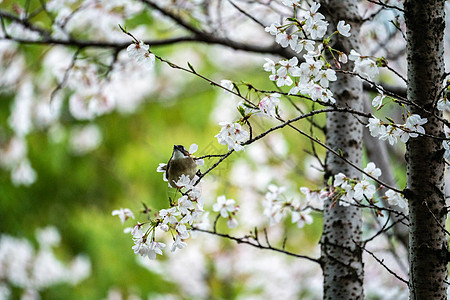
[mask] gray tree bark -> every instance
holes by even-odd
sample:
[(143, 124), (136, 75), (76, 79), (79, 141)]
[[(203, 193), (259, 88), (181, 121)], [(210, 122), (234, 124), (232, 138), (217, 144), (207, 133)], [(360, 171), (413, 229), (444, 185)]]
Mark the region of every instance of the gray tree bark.
[[(443, 181), (444, 167), (442, 141), (426, 137), (411, 138), (407, 144), (407, 188), (405, 192), (409, 205), (410, 229), (409, 241), (410, 245), (410, 278), (409, 283), (410, 299), (447, 299), (445, 281), (447, 274), (447, 242), (443, 229), (445, 225), (446, 213)], [(441, 88), (444, 73), (443, 50), (443, 37), (445, 25), (444, 16), (444, 0), (409, 0), (404, 3), (407, 32), (408, 86), (407, 91), (408, 100), (428, 110), (432, 110), (432, 104)], [(428, 123), (424, 126), (427, 134), (444, 137), (443, 126), (436, 118), (425, 114), (415, 106), (408, 107), (412, 113), (416, 113), (428, 119)]]
[[(361, 249), (358, 245), (361, 241), (361, 231), (362, 221), (360, 208), (349, 206), (332, 205), (332, 199), (327, 199), (324, 204), (324, 221), (321, 242), (321, 263), (324, 279), (323, 289), (324, 293), (323, 299), (364, 299), (363, 284), (363, 266)], [(340, 150), (345, 157), (357, 165), (361, 166), (363, 127), (355, 118), (348, 114), (338, 113), (328, 113), (327, 118), (327, 145), (336, 151)], [(322, 11), (331, 22), (330, 27), (334, 27), (341, 19), (352, 25), (352, 36), (348, 38), (337, 36), (337, 42), (331, 46), (348, 54), (351, 49), (359, 50), (359, 18), (356, 1), (352, 0), (329, 0), (321, 2), (323, 6)], [(363, 110), (361, 98), (362, 92), (362, 83), (359, 79), (343, 74), (338, 74), (338, 80), (330, 86), (336, 100), (337, 105), (341, 107), (349, 107), (359, 111)], [(333, 154), (328, 154), (326, 160), (326, 167), (325, 182), (331, 177), (341, 172), (350, 177), (359, 177), (358, 171), (347, 164)], [(353, 64), (350, 62), (341, 66), (345, 70), (353, 71)]]

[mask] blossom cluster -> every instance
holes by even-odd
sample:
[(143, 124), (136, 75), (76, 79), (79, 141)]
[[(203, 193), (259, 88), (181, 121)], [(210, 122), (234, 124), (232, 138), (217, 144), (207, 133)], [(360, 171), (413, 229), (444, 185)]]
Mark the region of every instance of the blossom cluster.
[(147, 224), (138, 223), (131, 232), (135, 244), (133, 247), (134, 253), (152, 259), (156, 259), (156, 254), (161, 254), (165, 244), (161, 242), (157, 242), (155, 238), (157, 230), (163, 232), (171, 232), (174, 241), (171, 247), (172, 253), (177, 249), (183, 249), (186, 245), (185, 240), (190, 237), (190, 232), (193, 224), (199, 220), (203, 213), (203, 201), (200, 190), (194, 186), (197, 178), (190, 179), (184, 173), (176, 183), (179, 188), (186, 191), (177, 201), (177, 204), (172, 203), (169, 208), (160, 210), (156, 219)]
[[(185, 241), (191, 236), (193, 227), (201, 229), (206, 229), (210, 227), (209, 217), (209, 212), (204, 212), (203, 205), (204, 205), (200, 190), (193, 185), (196, 180), (187, 180), (185, 175), (182, 175), (176, 184), (182, 189), (187, 191), (178, 200), (176, 205), (172, 203), (169, 208), (159, 210), (157, 217), (149, 222), (145, 223), (138, 223), (132, 228), (127, 228), (124, 232), (131, 232), (132, 237), (134, 244), (132, 248), (135, 254), (154, 260), (157, 255), (162, 255), (166, 244), (162, 242), (156, 241), (156, 234), (170, 232), (173, 240), (171, 251), (173, 252), (178, 249), (182, 249), (187, 245)], [(227, 219), (227, 224), (229, 228), (234, 228), (239, 224), (235, 217), (239, 210), (239, 206), (235, 205), (235, 201), (222, 195), (217, 198), (217, 202), (213, 206), (213, 210), (219, 213), (219, 216)], [(130, 209), (125, 208), (113, 211), (112, 215), (117, 215), (122, 223), (131, 218), (134, 219), (134, 215)]]
[(217, 201), (213, 206), (213, 211), (218, 212), (221, 217), (227, 219), (227, 226), (230, 228), (234, 228), (238, 226), (238, 221), (234, 217), (239, 210), (239, 206), (234, 205), (236, 204), (234, 199), (227, 199), (225, 195), (224, 195), (217, 197)]
[(149, 46), (147, 45), (142, 41), (138, 42), (140, 43), (136, 43), (130, 44), (127, 48), (127, 52), (129, 56), (129, 57), (134, 58), (137, 62), (139, 64), (143, 64), (146, 68), (150, 69), (154, 67), (155, 61), (155, 55), (149, 51)]
[(302, 228), (306, 224), (310, 224), (314, 221), (311, 215), (312, 209), (308, 206), (311, 200), (312, 192), (306, 188), (299, 189), (306, 195), (306, 203), (302, 203), (296, 199), (292, 200), (287, 199), (285, 194), (287, 188), (283, 187), (279, 187), (273, 184), (268, 186), (268, 191), (265, 196), (265, 200), (263, 202), (264, 209), (263, 214), (269, 218), (269, 225), (271, 226), (280, 223), (286, 216), (289, 211), (291, 214), (291, 222), (297, 224), (298, 228)]
[[(314, 40), (323, 38), (327, 31), (328, 23), (323, 15), (317, 11), (321, 4), (313, 3), (301, 22), (282, 24), (278, 23), (274, 23), (264, 29), (275, 37), (276, 42), (285, 48), (289, 46), (293, 50), (300, 54), (304, 49), (307, 53), (303, 55), (305, 61), (298, 66), (298, 60), (296, 56), (289, 60), (281, 60), (276, 63), (268, 58), (265, 59), (264, 70), (271, 73), (269, 79), (276, 82), (277, 86), (294, 86), (290, 89), (289, 94), (298, 94), (298, 93), (310, 95), (313, 100), (320, 100), (326, 102), (335, 103), (332, 92), (328, 89), (330, 81), (335, 81), (337, 78), (335, 72), (326, 61), (322, 54), (324, 49), (322, 43), (317, 46)], [(336, 32), (346, 37), (350, 36), (350, 26), (343, 21), (339, 21)], [(340, 51), (334, 50), (338, 55), (340, 61), (346, 64), (347, 60), (346, 55)], [(284, 1), (284, 5), (296, 7), (300, 4), (296, 1)], [(337, 66), (339, 64), (335, 58)]]
[(273, 93), (269, 95), (267, 95), (261, 99), (258, 105), (260, 111), (264, 114), (272, 117), (276, 117), (277, 107), (277, 105), (280, 101), (280, 96), (282, 96), (278, 93)]
[(419, 136), (419, 134), (425, 134), (425, 129), (421, 126), (425, 124), (429, 121), (425, 118), (421, 118), (418, 114), (411, 114), (406, 120), (405, 124), (387, 124), (379, 119), (374, 117), (369, 119), (369, 123), (366, 125), (369, 129), (372, 136), (377, 137), (381, 140), (388, 140), (391, 145), (397, 144), (397, 137), (405, 144), (410, 138), (414, 138)]
[(353, 49), (352, 49), (348, 57), (349, 60), (354, 61), (354, 69), (353, 71), (358, 74), (362, 77), (368, 80), (373, 81), (374, 79), (379, 73), (377, 65), (373, 60), (366, 56), (363, 56), (357, 52)]
[[(365, 174), (368, 174), (377, 180), (382, 173), (380, 169), (372, 162), (369, 162), (364, 170), (363, 178), (360, 180), (355, 180), (348, 177), (342, 173), (335, 174), (333, 185), (338, 196), (339, 205), (348, 206), (355, 203), (355, 201), (361, 201), (365, 199), (370, 202), (373, 202), (376, 194), (376, 186), (370, 181), (370, 177)], [(406, 208), (406, 201), (402, 195), (389, 189), (385, 194), (384, 198), (387, 200), (390, 205), (396, 205), (403, 208)]]
[[(286, 24), (274, 23), (264, 29), (275, 37), (275, 41), (283, 47), (289, 47), (298, 53), (306, 51), (303, 57), (305, 61), (299, 65), (297, 57), (287, 60), (285, 59), (275, 62), (268, 58), (265, 58), (264, 70), (271, 73), (269, 79), (276, 82), (278, 87), (295, 85), (290, 89), (289, 94), (298, 94), (309, 95), (314, 100), (320, 100), (326, 103), (336, 103), (332, 93), (328, 88), (330, 82), (337, 80), (336, 73), (331, 67), (323, 55), (323, 51), (328, 49), (333, 57), (336, 66), (340, 68), (340, 62), (347, 63), (348, 59), (354, 61), (354, 71), (362, 77), (369, 80), (373, 80), (378, 73), (378, 69), (377, 65), (373, 60), (366, 56), (362, 56), (352, 49), (349, 56), (342, 52), (332, 48), (327, 44), (333, 34), (340, 34), (346, 37), (351, 35), (350, 31), (351, 27), (342, 20), (338, 22), (336, 31), (334, 32), (321, 43), (317, 45), (315, 40), (324, 38), (327, 31), (328, 23), (323, 15), (317, 11), (321, 5), (313, 2), (308, 11), (303, 15), (303, 19), (294, 22), (290, 18)], [(299, 2), (294, 0), (282, 1), (287, 6), (295, 8), (300, 6)]]
[(240, 123), (234, 123), (222, 122), (218, 124), (222, 126), (222, 127), (219, 133), (215, 136), (220, 144), (228, 146), (228, 150), (234, 149), (236, 151), (241, 151), (245, 149), (241, 144), (247, 141), (249, 137), (249, 133), (244, 129), (242, 127)]

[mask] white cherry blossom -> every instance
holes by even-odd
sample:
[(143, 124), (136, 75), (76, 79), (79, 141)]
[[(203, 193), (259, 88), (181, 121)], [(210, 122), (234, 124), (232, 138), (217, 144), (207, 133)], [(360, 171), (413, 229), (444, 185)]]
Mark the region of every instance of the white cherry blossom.
[(339, 21), (337, 26), (337, 30), (339, 33), (340, 34), (346, 37), (350, 37), (351, 35), (350, 30), (351, 28), (349, 24), (345, 24), (345, 21), (341, 20), (342, 21)]

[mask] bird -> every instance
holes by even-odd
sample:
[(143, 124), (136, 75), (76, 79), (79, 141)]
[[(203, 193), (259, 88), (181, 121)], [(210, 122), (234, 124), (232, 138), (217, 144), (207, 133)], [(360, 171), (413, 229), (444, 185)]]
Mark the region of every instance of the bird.
[(173, 150), (172, 156), (167, 164), (166, 171), (166, 175), (170, 186), (174, 188), (179, 188), (175, 183), (180, 179), (181, 175), (189, 176), (190, 180), (192, 180), (197, 172), (197, 165), (195, 161), (191, 156), (184, 146), (180, 145), (174, 145)]

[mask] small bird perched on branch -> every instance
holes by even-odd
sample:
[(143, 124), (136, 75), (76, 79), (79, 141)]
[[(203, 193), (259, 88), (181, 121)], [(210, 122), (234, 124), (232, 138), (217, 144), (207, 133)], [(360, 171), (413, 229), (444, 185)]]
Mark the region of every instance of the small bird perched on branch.
[(184, 146), (180, 145), (174, 145), (172, 155), (167, 165), (166, 170), (167, 177), (170, 186), (174, 188), (178, 188), (175, 183), (180, 179), (181, 175), (189, 176), (190, 180), (193, 179), (197, 171), (197, 165), (194, 159), (190, 155), (188, 151), (186, 150)]

